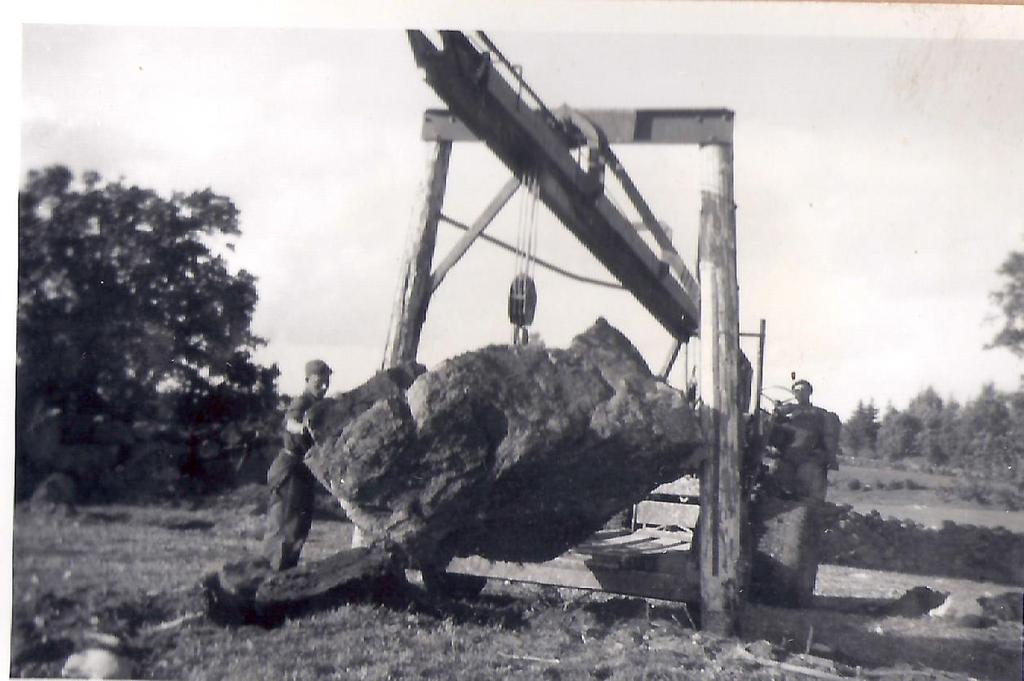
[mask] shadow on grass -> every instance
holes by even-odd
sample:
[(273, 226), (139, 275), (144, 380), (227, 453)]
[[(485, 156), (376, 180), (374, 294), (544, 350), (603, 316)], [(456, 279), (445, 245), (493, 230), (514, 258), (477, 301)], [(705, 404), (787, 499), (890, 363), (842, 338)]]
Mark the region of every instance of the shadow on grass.
[(169, 519), (153, 522), (152, 525), (166, 529), (180, 531), (208, 530), (214, 527), (215, 523), (211, 521), (192, 519), (169, 518)]
[(585, 603), (583, 609), (594, 617), (597, 623), (609, 627), (626, 624), (645, 619), (652, 621), (670, 621), (694, 629), (700, 627), (700, 605), (680, 603), (653, 605), (641, 598), (625, 597), (617, 597), (608, 600)]
[(825, 644), (833, 652), (827, 656), (849, 666), (876, 667), (904, 665), (920, 666), (987, 679), (1019, 679), (1021, 667), (1020, 630), (1008, 624), (982, 630), (960, 629), (953, 625), (924, 618), (885, 617), (885, 612), (895, 601), (844, 598), (840, 599), (819, 599), (813, 609), (793, 610), (763, 606), (749, 606), (743, 620), (742, 637), (748, 640), (765, 640), (781, 644), (791, 652), (804, 652), (811, 643)]
[(89, 523), (95, 523), (99, 524), (106, 523), (121, 523), (130, 522), (131, 518), (131, 514), (127, 512), (117, 512), (89, 511), (82, 516), (82, 520)]

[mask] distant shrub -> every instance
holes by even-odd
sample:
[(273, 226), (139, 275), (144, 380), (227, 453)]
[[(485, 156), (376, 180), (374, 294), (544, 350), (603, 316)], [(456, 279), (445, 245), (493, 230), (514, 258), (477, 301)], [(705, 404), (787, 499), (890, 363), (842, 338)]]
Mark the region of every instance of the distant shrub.
[(853, 478), (847, 482), (847, 486), (848, 490), (855, 491), (859, 490), (863, 487), (861, 481), (857, 478)]
[(887, 486), (888, 489), (893, 490), (900, 490), (904, 489), (906, 485), (905, 481), (899, 480), (892, 480)]
[(925, 490), (929, 487), (920, 483), (911, 478), (908, 478), (903, 481), (907, 490)]
[(969, 478), (957, 483), (952, 487), (948, 489), (947, 495), (953, 497), (969, 502), (973, 502), (986, 506), (991, 504), (990, 496), (994, 490), (990, 484), (976, 479)]
[(886, 482), (876, 479), (874, 483), (871, 487), (881, 490), (883, 490), (887, 488)]
[(1021, 492), (1006, 488), (998, 488), (993, 494), (995, 504), (1002, 508), (1013, 512), (1021, 510), (1024, 506), (1024, 496)]
[(957, 499), (977, 503), (984, 506), (989, 506), (1014, 512), (1024, 510), (1024, 492), (1005, 485), (995, 485), (990, 482), (975, 478), (969, 478), (948, 488), (942, 488), (937, 491), (944, 500)]

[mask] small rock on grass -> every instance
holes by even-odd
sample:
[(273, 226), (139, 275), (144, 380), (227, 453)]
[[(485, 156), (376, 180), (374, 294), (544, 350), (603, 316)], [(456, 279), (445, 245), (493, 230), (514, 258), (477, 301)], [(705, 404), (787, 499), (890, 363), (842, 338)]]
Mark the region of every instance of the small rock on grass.
[(779, 660), (786, 656), (784, 648), (772, 644), (768, 641), (764, 639), (752, 642), (744, 646), (744, 649), (752, 655), (758, 658), (772, 660)]
[(983, 615), (999, 620), (1024, 624), (1024, 592), (1005, 592), (994, 596), (983, 596), (977, 599)]
[(62, 676), (66, 678), (111, 679), (126, 679), (132, 677), (132, 670), (128, 660), (108, 650), (100, 648), (91, 648), (80, 652), (72, 654), (65, 663), (62, 669)]
[(949, 595), (943, 603), (928, 612), (929, 617), (951, 619), (968, 616), (980, 616), (982, 613), (980, 604), (978, 600), (953, 593)]
[(884, 614), (891, 616), (918, 617), (930, 612), (945, 602), (949, 594), (941, 592), (922, 586), (918, 586), (907, 591), (898, 599), (886, 608)]

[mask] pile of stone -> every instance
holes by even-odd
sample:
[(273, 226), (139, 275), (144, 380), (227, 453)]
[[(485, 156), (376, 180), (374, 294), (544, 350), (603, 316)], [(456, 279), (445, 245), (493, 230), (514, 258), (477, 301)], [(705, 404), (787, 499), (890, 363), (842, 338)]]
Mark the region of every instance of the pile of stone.
[(821, 562), (826, 563), (917, 574), (962, 578), (1006, 584), (1024, 585), (1024, 536), (1001, 527), (990, 528), (944, 522), (940, 529), (928, 528), (909, 520), (884, 518), (876, 511), (866, 514), (857, 513), (849, 506), (828, 505), (824, 509)]

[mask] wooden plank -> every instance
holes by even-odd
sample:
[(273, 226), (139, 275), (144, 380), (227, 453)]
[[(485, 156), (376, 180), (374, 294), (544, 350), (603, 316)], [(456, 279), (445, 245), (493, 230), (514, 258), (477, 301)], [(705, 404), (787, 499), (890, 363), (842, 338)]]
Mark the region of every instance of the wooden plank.
[(535, 583), (679, 601), (693, 601), (699, 596), (699, 574), (687, 543), (679, 538), (679, 533), (640, 532), (619, 534), (589, 542), (550, 561), (539, 563), (522, 563), (486, 560), (477, 556), (454, 558), (447, 567), (447, 572), (514, 581)]
[(730, 635), (735, 632), (747, 580), (747, 568), (742, 563), (741, 534), (743, 530), (745, 509), (741, 487), (741, 431), (738, 395), (739, 330), (738, 319), (738, 288), (736, 274), (736, 237), (731, 145), (707, 145), (700, 150), (703, 167), (701, 223), (698, 248), (701, 309), (700, 335), (702, 339), (699, 390), (702, 402), (701, 425), (707, 441), (708, 455), (702, 464), (701, 483), (700, 545), (702, 626), (718, 634)]
[(477, 557), (454, 559), (447, 569), (450, 573), (480, 576), (489, 578), (590, 590), (675, 601), (694, 601), (700, 593), (696, 571), (690, 573), (670, 572), (654, 572), (591, 567), (582, 562), (559, 559), (542, 564), (527, 564), (487, 561)]
[(405, 262), (405, 269), (397, 295), (392, 316), (391, 342), (385, 361), (385, 366), (393, 366), (401, 362), (416, 359), (422, 326), (425, 320), (431, 292), (431, 277), (430, 270), (436, 242), (437, 227), (443, 204), (452, 145), (451, 142), (441, 141), (436, 143), (430, 160), (425, 190), (424, 207), (411, 232)]
[[(755, 398), (753, 414), (760, 425), (760, 416), (761, 394), (763, 390), (763, 377), (764, 355), (766, 336), (766, 319), (761, 319), (759, 323), (758, 342), (758, 347), (756, 357), (757, 365), (754, 392)], [(758, 428), (758, 435), (760, 435), (760, 428)]]
[(672, 494), (684, 497), (698, 498), (700, 494), (699, 478), (692, 476), (686, 476), (675, 481), (663, 484), (653, 490), (653, 493), (662, 494)]
[(682, 528), (692, 528), (696, 526), (700, 509), (699, 505), (644, 500), (636, 504), (635, 515), (635, 521), (636, 525), (674, 526)]
[[(665, 221), (659, 219), (658, 223), (662, 231), (671, 239), (672, 234), (672, 227)], [(646, 231), (648, 226), (642, 221), (632, 221), (631, 224), (633, 228), (640, 232)]]
[(492, 221), (521, 185), (519, 178), (513, 177), (503, 186), (477, 219), (453, 247), (444, 259), (435, 269), (431, 276), (431, 292), (435, 292), (442, 282), (447, 273), (459, 260), (473, 243)]
[(625, 554), (629, 556), (661, 554), (689, 550), (689, 540), (675, 532), (669, 532), (653, 529), (642, 529), (637, 531), (621, 530), (603, 530), (573, 549), (573, 553), (591, 555), (604, 555)]
[[(685, 144), (700, 145), (720, 143), (729, 145), (733, 138), (733, 112), (727, 109), (638, 109), (626, 110), (604, 109), (583, 109), (578, 111), (602, 130), (609, 144)], [(427, 141), (479, 142), (475, 134), (450, 111), (434, 109), (425, 112), (421, 138)]]
[(684, 344), (681, 339), (674, 339), (672, 346), (663, 364), (658, 376), (662, 381), (667, 381), (669, 375), (674, 365), (680, 351)]

